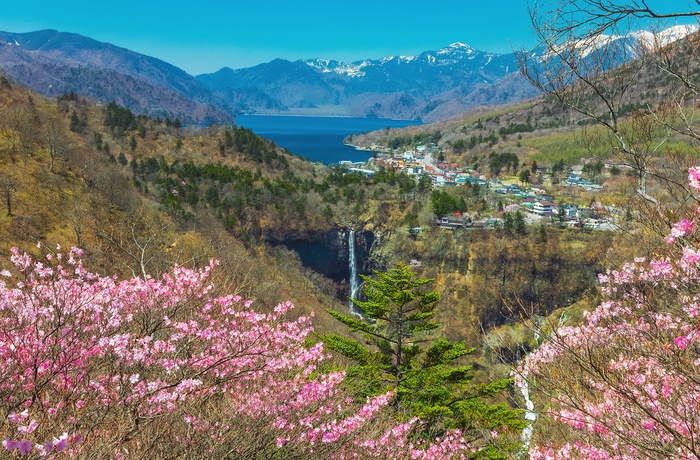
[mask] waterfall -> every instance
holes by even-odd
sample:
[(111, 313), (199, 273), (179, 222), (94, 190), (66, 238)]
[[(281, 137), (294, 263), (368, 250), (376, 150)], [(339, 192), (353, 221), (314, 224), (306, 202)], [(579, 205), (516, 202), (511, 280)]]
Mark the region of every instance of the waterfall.
[[(358, 287), (358, 281), (357, 266), (355, 246), (355, 231), (351, 228), (349, 231), (348, 243), (349, 261), (349, 266), (350, 278), (349, 283), (350, 287), (349, 298), (356, 298)], [(351, 300), (349, 303), (351, 315), (362, 317), (361, 313)]]
[(350, 297), (354, 298), (357, 287), (357, 267), (355, 249), (355, 234), (354, 230), (350, 230), (349, 233), (348, 249), (349, 253), (349, 261), (350, 283)]
[(520, 391), (525, 401), (525, 405), (526, 409), (525, 414), (525, 419), (530, 422), (523, 430), (521, 437), (522, 445), (522, 451), (523, 455), (526, 455), (529, 449), (530, 443), (532, 437), (534, 420), (535, 422), (537, 415), (534, 409), (534, 404), (529, 396), (529, 385), (526, 379), (523, 379)]

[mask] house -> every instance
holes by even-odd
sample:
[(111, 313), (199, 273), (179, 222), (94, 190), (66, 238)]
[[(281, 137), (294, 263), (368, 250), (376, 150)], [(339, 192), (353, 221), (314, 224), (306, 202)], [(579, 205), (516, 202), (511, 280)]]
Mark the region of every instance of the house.
[(441, 228), (453, 230), (466, 228), (467, 226), (471, 226), (471, 220), (468, 213), (463, 214), (456, 212), (452, 215), (444, 216), (435, 223)]
[(534, 214), (541, 216), (552, 216), (555, 214), (554, 209), (555, 203), (548, 201), (537, 201), (532, 205), (531, 212)]
[(352, 167), (354, 168), (348, 168), (349, 173), (350, 172), (354, 172), (362, 174), (367, 177), (372, 178), (376, 172), (377, 171), (359, 168), (356, 168)]
[(536, 199), (529, 197), (525, 198), (521, 200), (521, 205), (529, 210), (531, 210), (537, 201)]
[(521, 190), (519, 186), (512, 184), (514, 185), (510, 185), (506, 186), (508, 193), (515, 194), (520, 193)]
[(434, 174), (430, 176), (433, 182), (433, 185), (440, 187), (444, 186), (446, 181), (445, 180), (445, 176), (441, 174)]

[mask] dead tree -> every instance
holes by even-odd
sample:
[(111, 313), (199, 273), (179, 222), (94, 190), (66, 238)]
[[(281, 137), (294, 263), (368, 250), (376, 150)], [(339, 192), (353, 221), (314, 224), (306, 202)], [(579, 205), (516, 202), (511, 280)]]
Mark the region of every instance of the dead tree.
[[(693, 69), (700, 69), (700, 41), (691, 28), (668, 30), (672, 22), (684, 18), (696, 18), (700, 13), (700, 1), (689, 1), (687, 10), (672, 10), (668, 5), (652, 8), (646, 0), (535, 0), (529, 10), (538, 45), (535, 49), (518, 53), (521, 73), (551, 100), (577, 114), (583, 122), (600, 127), (583, 132), (607, 140), (610, 152), (616, 154), (620, 161), (634, 170), (636, 175), (635, 197), (632, 203), (641, 219), (653, 225), (655, 234), (664, 235), (679, 216), (688, 210), (693, 199), (685, 184), (688, 166), (697, 160), (668, 146), (681, 135), (696, 150), (695, 140), (700, 140), (695, 126), (694, 107), (699, 85)], [(675, 40), (684, 33), (690, 33), (687, 39)]]

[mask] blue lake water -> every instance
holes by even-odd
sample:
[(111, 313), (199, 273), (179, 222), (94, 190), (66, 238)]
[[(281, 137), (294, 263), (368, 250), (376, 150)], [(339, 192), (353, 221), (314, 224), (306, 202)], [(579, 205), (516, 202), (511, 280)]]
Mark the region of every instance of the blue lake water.
[(374, 118), (323, 117), (246, 115), (236, 116), (236, 124), (250, 129), (256, 134), (273, 141), (279, 146), (315, 162), (319, 162), (329, 165), (343, 160), (358, 161), (365, 161), (372, 156), (370, 151), (359, 151), (354, 148), (343, 144), (344, 138), (351, 134), (355, 134), (383, 129), (387, 127), (402, 127), (421, 124), (417, 121)]

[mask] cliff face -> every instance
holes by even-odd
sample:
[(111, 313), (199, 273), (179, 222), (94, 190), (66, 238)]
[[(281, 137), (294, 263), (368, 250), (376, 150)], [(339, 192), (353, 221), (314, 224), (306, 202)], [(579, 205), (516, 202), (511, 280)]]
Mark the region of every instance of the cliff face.
[(309, 234), (303, 239), (269, 240), (270, 244), (274, 246), (283, 246), (295, 252), (304, 266), (334, 281), (338, 287), (338, 298), (345, 301), (350, 294), (350, 278), (352, 270), (351, 261), (356, 264), (355, 271), (359, 274), (368, 274), (372, 272), (370, 262), (372, 247), (376, 237), (372, 232), (366, 231), (354, 232), (355, 244), (355, 258), (350, 257), (350, 246), (349, 241), (350, 233), (348, 229), (341, 228), (332, 231)]

